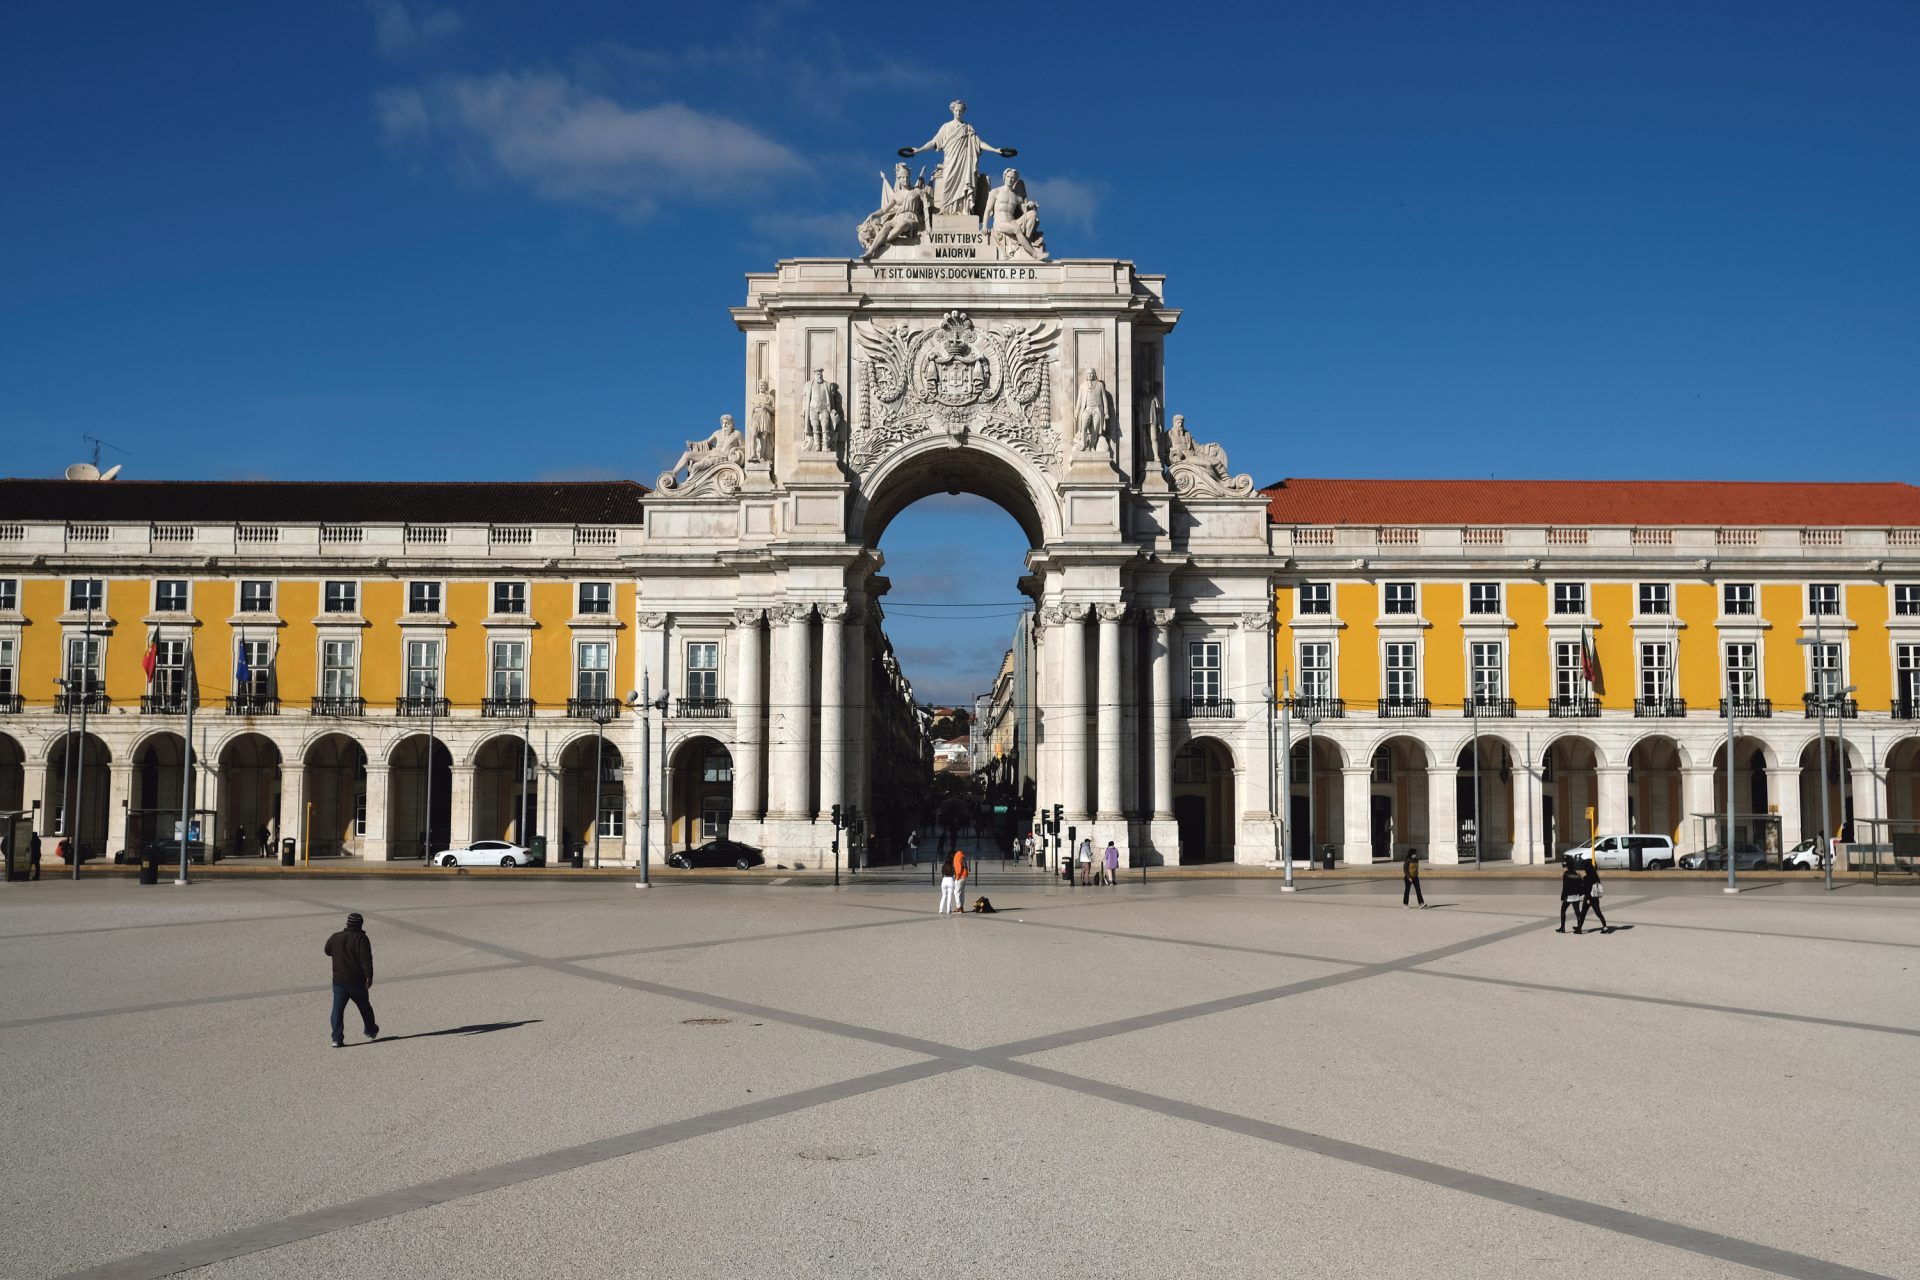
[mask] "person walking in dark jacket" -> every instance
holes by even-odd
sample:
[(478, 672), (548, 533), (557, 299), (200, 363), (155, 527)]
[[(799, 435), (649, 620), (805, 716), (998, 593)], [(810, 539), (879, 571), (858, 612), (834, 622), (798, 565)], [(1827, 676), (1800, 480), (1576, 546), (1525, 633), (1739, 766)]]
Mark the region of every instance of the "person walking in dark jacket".
[(1570, 907), (1576, 912), (1576, 933), (1580, 932), (1580, 922), (1583, 917), (1580, 907), (1585, 898), (1584, 882), (1571, 856), (1563, 858), (1563, 871), (1560, 887), (1560, 920), (1557, 932), (1565, 933), (1567, 912)]
[(370, 1041), (379, 1037), (379, 1028), (367, 994), (374, 977), (372, 946), (363, 928), (364, 920), (359, 912), (348, 914), (345, 928), (329, 937), (323, 951), (332, 959), (333, 993), (330, 1026), (333, 1047), (344, 1047), (343, 1014), (350, 1000), (362, 1015), (364, 1033)]
[(36, 831), (31, 834), (29, 842), (29, 853), (30, 879), (38, 881), (41, 877), (42, 844), (40, 834)]
[(1586, 917), (1590, 913), (1599, 918), (1602, 933), (1610, 933), (1611, 929), (1600, 909), (1599, 900), (1603, 893), (1596, 866), (1592, 863), (1587, 863), (1580, 883), (1582, 898), (1577, 915), (1575, 933), (1582, 932)]
[(1409, 896), (1417, 898), (1420, 908), (1426, 908), (1419, 878), (1419, 855), (1410, 848), (1403, 863), (1403, 908), (1409, 907)]

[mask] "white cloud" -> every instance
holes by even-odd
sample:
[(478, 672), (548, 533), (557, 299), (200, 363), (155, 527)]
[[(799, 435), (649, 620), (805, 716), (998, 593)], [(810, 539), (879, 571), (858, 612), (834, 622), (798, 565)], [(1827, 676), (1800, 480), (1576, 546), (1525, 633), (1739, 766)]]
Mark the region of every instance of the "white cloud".
[(1043, 230), (1050, 224), (1066, 224), (1085, 230), (1090, 229), (1105, 190), (1104, 184), (1064, 177), (1027, 180), (1030, 196), (1039, 207)]
[(555, 73), (501, 73), (492, 75), (446, 77), (420, 89), (390, 90), (375, 96), (375, 115), (389, 141), (415, 145), (431, 137), (453, 148), (459, 158), (522, 183), (545, 199), (609, 208), (636, 217), (677, 198), (715, 199), (757, 186), (766, 179), (804, 171), (805, 164), (794, 152), (743, 124), (675, 102), (630, 108)]
[(451, 9), (407, 5), (400, 0), (368, 0), (367, 7), (374, 17), (376, 45), (382, 56), (397, 58), (446, 39), (460, 31), (464, 24), (459, 14)]

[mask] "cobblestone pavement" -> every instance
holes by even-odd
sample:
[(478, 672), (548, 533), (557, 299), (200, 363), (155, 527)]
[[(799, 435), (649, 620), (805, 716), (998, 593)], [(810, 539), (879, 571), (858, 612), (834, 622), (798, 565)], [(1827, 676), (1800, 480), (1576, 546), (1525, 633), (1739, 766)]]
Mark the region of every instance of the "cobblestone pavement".
[[(7, 1083), (0, 1273), (9, 1276), (1038, 1276), (1847, 1276), (1920, 1274), (1913, 1173), (1920, 1118), (1920, 890), (1775, 885), (1730, 897), (1703, 883), (1621, 883), (1605, 901), (1612, 934), (1556, 934), (1550, 884), (1430, 881), (1427, 911), (1401, 911), (1397, 883), (1182, 881), (1076, 890), (1051, 882), (988, 884), (998, 915), (938, 918), (928, 887), (588, 883), (227, 881), (180, 888), (100, 880), (0, 886), (0, 1059)], [(380, 1041), (328, 1046), (325, 940), (349, 909), (365, 913), (376, 951)]]

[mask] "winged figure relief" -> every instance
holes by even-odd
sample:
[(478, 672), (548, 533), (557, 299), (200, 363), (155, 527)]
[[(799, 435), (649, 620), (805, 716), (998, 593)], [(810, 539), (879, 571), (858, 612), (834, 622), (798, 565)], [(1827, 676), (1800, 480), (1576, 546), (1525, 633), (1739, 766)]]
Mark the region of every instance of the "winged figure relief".
[(888, 404), (898, 401), (907, 390), (916, 352), (931, 330), (913, 331), (905, 322), (890, 326), (855, 326), (854, 333), (866, 357), (875, 399)]
[(1028, 327), (1011, 326), (1004, 333), (1005, 349), (1001, 375), (1004, 379), (1004, 390), (996, 385), (993, 394), (1006, 396), (1024, 407), (1030, 407), (1045, 386), (1047, 363), (1051, 355), (1057, 332), (1043, 321)]

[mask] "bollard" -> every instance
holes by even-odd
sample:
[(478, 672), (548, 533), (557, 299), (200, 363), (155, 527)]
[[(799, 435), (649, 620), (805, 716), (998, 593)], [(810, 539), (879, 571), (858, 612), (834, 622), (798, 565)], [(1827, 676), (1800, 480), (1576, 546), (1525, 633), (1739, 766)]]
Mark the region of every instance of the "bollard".
[(153, 885), (158, 883), (157, 860), (150, 855), (142, 858), (138, 878), (138, 882), (143, 885)]

